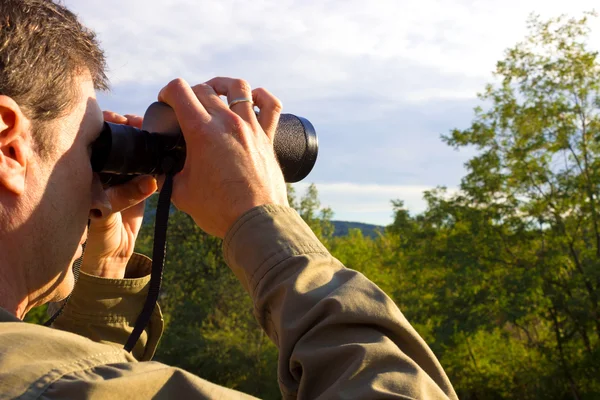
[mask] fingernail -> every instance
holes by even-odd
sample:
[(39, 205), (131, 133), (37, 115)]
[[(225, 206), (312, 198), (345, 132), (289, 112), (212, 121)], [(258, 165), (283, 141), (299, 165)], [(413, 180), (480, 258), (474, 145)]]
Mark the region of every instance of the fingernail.
[(138, 183), (138, 186), (141, 192), (145, 194), (152, 193), (156, 190), (156, 183), (154, 178), (146, 178), (141, 180), (142, 181)]

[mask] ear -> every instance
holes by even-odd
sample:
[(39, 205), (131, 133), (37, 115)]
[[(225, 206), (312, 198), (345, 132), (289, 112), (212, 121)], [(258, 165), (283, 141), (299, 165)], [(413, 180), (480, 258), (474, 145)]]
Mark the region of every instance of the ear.
[(32, 144), (29, 129), (29, 124), (27, 119), (16, 102), (8, 96), (0, 95), (0, 188), (4, 188), (9, 191), (17, 195), (21, 195), (25, 189), (25, 183), (27, 164), (32, 148)]

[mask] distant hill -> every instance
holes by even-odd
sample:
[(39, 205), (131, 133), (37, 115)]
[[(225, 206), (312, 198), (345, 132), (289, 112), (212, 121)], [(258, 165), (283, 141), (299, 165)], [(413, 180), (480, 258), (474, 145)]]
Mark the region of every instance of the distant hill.
[[(341, 221), (332, 220), (331, 221), (334, 226), (334, 236), (338, 237), (348, 235), (350, 229), (360, 229), (364, 237), (377, 238), (377, 231), (384, 232), (385, 227), (381, 226), (357, 222)], [(147, 204), (144, 214), (144, 224), (148, 224), (153, 220), (156, 210)], [(171, 212), (175, 212), (175, 207), (171, 205)]]
[(383, 232), (385, 227), (380, 226), (362, 223), (357, 222), (339, 221), (331, 221), (334, 226), (334, 236), (344, 236), (348, 235), (350, 229), (361, 229), (363, 236), (367, 237), (376, 238), (378, 231)]

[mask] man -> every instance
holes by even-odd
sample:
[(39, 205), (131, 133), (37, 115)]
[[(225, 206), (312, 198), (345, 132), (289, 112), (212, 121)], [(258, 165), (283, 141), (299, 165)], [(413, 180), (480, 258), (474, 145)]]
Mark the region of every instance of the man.
[[(143, 211), (142, 201), (157, 189), (152, 177), (143, 177), (105, 192), (90, 165), (90, 145), (100, 132), (104, 120), (140, 126), (140, 118), (100, 112), (94, 90), (107, 89), (103, 56), (92, 33), (86, 30), (67, 9), (48, 0), (0, 0), (0, 398), (249, 398), (242, 394), (212, 384), (182, 370), (149, 361), (163, 329), (159, 310), (131, 355), (121, 349), (143, 304), (148, 281), (148, 260), (132, 253)], [(188, 151), (184, 169), (174, 178), (173, 203), (206, 232), (224, 239), (225, 259), (254, 301), (257, 319), (279, 349), (279, 382), (284, 398), (457, 398), (451, 385), (434, 355), (386, 295), (362, 275), (346, 268), (330, 255), (287, 202), (285, 184), (273, 152), (273, 139), (281, 108), (279, 100), (264, 89), (251, 90), (245, 81), (227, 78), (216, 78), (192, 87), (179, 78), (162, 88), (157, 98), (173, 107), (184, 133)], [(92, 219), (81, 277), (63, 314), (50, 329), (20, 321), (32, 307), (65, 298), (73, 289), (72, 261), (81, 255), (88, 217)], [(219, 95), (227, 96), (230, 108), (220, 100)], [(252, 102), (261, 110), (257, 119)]]

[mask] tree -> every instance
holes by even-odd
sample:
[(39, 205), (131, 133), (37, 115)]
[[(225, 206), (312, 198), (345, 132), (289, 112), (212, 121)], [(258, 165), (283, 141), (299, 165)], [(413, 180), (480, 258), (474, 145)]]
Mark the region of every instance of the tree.
[(333, 237), (334, 227), (331, 221), (333, 217), (333, 212), (330, 207), (322, 208), (318, 195), (318, 191), (314, 183), (309, 185), (305, 193), (298, 202), (295, 196), (295, 189), (289, 184), (287, 184), (288, 196), (288, 201), (291, 207), (295, 209), (312, 230), (321, 241), (326, 242)]
[[(438, 253), (446, 266), (433, 269), (452, 269), (443, 274), (446, 288), (436, 287), (437, 304), (462, 324), (444, 318), (436, 326), (450, 334), (453, 348), (466, 348), (476, 374), (484, 373), (470, 341), (480, 343), (483, 337), (503, 346), (502, 335), (525, 349), (531, 365), (546, 365), (545, 377), (552, 390), (549, 394), (555, 398), (591, 398), (599, 393), (597, 378), (600, 373), (600, 237), (598, 200), (600, 177), (600, 67), (596, 52), (587, 49), (588, 21), (594, 14), (587, 14), (581, 19), (556, 18), (544, 21), (533, 15), (529, 22), (530, 36), (509, 50), (496, 69), (499, 85), (488, 85), (480, 98), (489, 108), (476, 108), (474, 121), (469, 129), (452, 131), (444, 140), (456, 148), (474, 145), (480, 153), (467, 163), (468, 174), (462, 180), (460, 194), (448, 200), (440, 191), (429, 193), (429, 209), (422, 217), (422, 225), (433, 224), (434, 230), (428, 245), (438, 249), (421, 254), (432, 261)], [(473, 387), (473, 373), (454, 379), (466, 398), (493, 398), (492, 393), (502, 394), (491, 385)], [(513, 377), (514, 388), (522, 393), (521, 398), (533, 398), (540, 385), (524, 383)], [(449, 352), (446, 359), (455, 371), (466, 367), (455, 368)], [(397, 215), (396, 226), (406, 218)]]

